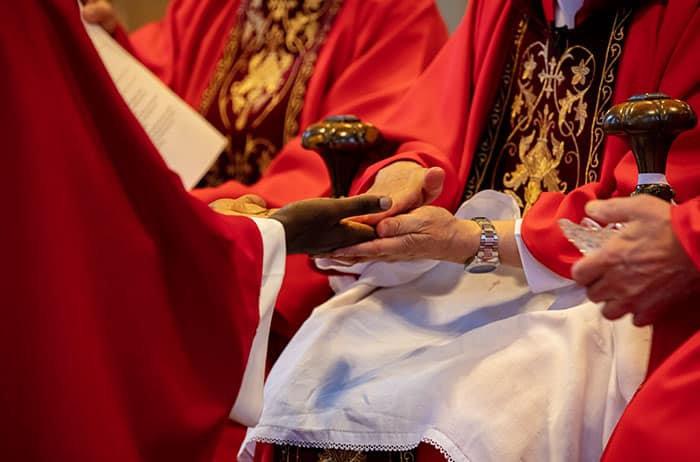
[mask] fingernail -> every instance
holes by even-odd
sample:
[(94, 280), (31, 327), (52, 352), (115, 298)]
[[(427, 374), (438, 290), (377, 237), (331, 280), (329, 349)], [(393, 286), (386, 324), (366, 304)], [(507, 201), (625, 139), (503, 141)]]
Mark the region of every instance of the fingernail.
[(587, 213), (591, 214), (595, 214), (599, 209), (600, 205), (600, 201), (591, 201), (586, 204), (585, 208)]
[(392, 203), (392, 201), (390, 198), (386, 197), (382, 197), (379, 202), (380, 208), (383, 210), (387, 210), (391, 207)]

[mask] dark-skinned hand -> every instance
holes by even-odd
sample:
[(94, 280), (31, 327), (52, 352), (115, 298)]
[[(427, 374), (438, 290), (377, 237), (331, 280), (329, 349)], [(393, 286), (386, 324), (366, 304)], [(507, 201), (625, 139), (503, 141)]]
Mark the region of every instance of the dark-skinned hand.
[(273, 212), (269, 217), (278, 221), (284, 226), (288, 254), (316, 254), (325, 253), (338, 248), (374, 239), (376, 235), (373, 227), (352, 221), (348, 218), (384, 211), (391, 207), (391, 199), (385, 197), (366, 195), (337, 199), (323, 198), (303, 200), (289, 204)]

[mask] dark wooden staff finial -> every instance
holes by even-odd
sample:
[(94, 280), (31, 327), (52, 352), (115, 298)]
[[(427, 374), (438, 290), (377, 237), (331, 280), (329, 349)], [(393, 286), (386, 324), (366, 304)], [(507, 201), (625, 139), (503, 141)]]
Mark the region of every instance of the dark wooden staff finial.
[[(691, 129), (697, 124), (697, 117), (690, 105), (683, 101), (672, 99), (663, 93), (648, 93), (633, 96), (626, 102), (613, 106), (603, 118), (603, 128), (608, 134), (625, 136), (633, 152), (640, 174), (665, 174), (668, 154), (672, 143), (681, 132)], [(666, 183), (655, 183), (651, 184), (638, 184), (631, 195), (650, 194), (671, 202), (676, 192)]]
[(331, 116), (307, 128), (302, 135), (302, 147), (316, 151), (323, 159), (329, 172), (334, 197), (342, 197), (347, 195), (352, 182), (362, 161), (366, 159), (366, 153), (378, 147), (382, 141), (382, 137), (378, 129), (370, 124), (361, 122), (357, 117), (350, 115)]

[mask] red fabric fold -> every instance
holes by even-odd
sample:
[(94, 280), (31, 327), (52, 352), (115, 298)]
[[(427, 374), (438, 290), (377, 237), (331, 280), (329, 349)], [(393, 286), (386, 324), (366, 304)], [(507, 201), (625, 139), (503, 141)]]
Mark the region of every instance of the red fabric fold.
[(692, 337), (684, 344), (652, 375), (633, 399), (623, 415), (610, 440), (602, 458), (602, 462), (655, 461), (693, 462), (700, 459), (700, 448), (697, 443), (698, 421), (700, 412), (700, 331)]
[(178, 178), (167, 168), (117, 92), (83, 29), (75, 0), (32, 0), (0, 3), (0, 16), (22, 20), (10, 21), (0, 30), (0, 52), (5, 63), (0, 90), (3, 103), (0, 128), (5, 145), (1, 162), (5, 178), (0, 187), (6, 219), (0, 229), (0, 242), (3, 267), (0, 290), (3, 321), (0, 325), (0, 355), (4, 375), (0, 383), (0, 407), (3, 411), (0, 452), (5, 460), (42, 461), (98, 460), (103, 461), (208, 460), (236, 396), (258, 321), (262, 244), (256, 225), (246, 218), (218, 216), (184, 190)]

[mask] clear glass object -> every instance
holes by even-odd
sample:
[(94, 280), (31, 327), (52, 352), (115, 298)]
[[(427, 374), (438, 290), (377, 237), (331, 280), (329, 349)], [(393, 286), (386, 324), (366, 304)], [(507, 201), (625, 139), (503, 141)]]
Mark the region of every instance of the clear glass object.
[(567, 219), (560, 219), (558, 223), (568, 240), (574, 244), (579, 250), (584, 255), (599, 248), (608, 240), (618, 232), (624, 226), (620, 223), (612, 223), (603, 227), (595, 221), (585, 216), (579, 225)]

